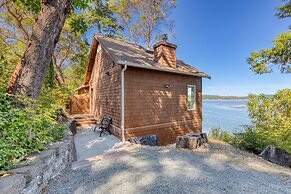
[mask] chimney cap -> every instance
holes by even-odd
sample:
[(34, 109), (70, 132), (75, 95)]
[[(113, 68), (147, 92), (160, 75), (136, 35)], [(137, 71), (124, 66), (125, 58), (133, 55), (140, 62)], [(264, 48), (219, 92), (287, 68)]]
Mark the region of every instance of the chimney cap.
[(154, 50), (156, 47), (157, 49), (157, 47), (162, 45), (174, 48), (175, 50), (177, 47), (177, 45), (170, 43), (166, 40), (168, 40), (168, 36), (167, 34), (164, 34), (160, 35), (160, 41), (153, 45)]
[(168, 35), (166, 34), (162, 34), (161, 36), (161, 40), (165, 42), (169, 41), (168, 40)]

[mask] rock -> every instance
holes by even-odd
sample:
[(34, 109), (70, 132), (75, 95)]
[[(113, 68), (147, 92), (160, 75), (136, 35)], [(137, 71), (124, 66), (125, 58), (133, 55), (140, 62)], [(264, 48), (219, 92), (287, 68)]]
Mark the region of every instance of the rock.
[(269, 144), (260, 154), (260, 156), (264, 158), (264, 159), (277, 164), (283, 166), (291, 167), (291, 154), (288, 153), (283, 150), (270, 145)]
[(8, 173), (14, 173), (23, 175), (26, 180), (26, 183), (28, 183), (33, 179), (38, 176), (42, 174), (42, 171), (45, 166), (45, 164), (35, 164), (37, 165), (25, 166), (22, 167), (9, 170)]
[(27, 159), (33, 163), (43, 163), (47, 165), (49, 165), (56, 159), (57, 155), (57, 149), (47, 149), (49, 150), (45, 150), (37, 154), (34, 154), (27, 157)]
[(5, 193), (14, 194), (18, 194), (23, 190), (26, 185), (26, 180), (23, 175), (17, 174), (14, 175), (5, 177), (1, 177), (0, 180), (0, 193), (7, 194)]
[(153, 146), (157, 146), (158, 144), (158, 136), (156, 135), (150, 135), (152, 136), (147, 136), (136, 138), (132, 138), (128, 139), (129, 142), (137, 144), (146, 145)]

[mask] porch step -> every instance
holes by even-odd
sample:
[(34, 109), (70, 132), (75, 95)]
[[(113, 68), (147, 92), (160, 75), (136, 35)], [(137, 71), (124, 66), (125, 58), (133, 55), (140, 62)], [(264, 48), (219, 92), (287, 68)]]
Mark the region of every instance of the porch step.
[(84, 118), (82, 119), (75, 119), (76, 122), (80, 122), (89, 121), (87, 122), (92, 121), (96, 122), (97, 121), (93, 118)]
[(73, 115), (74, 119), (75, 118), (77, 128), (78, 127), (83, 127), (94, 126), (92, 125), (96, 124), (96, 120), (94, 119), (93, 115), (87, 114), (83, 114), (79, 115)]
[(78, 126), (88, 125), (92, 125), (96, 124), (96, 121), (77, 121), (76, 124)]
[(76, 115), (71, 115), (76, 119), (83, 119), (90, 118), (94, 118), (93, 115), (89, 114), (80, 114)]

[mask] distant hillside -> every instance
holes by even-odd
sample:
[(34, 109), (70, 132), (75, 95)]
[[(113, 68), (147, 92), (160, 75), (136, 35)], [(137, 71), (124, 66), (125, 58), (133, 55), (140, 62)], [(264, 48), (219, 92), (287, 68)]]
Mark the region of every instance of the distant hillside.
[[(248, 96), (228, 96), (212, 95), (203, 95), (203, 99), (214, 100), (239, 100), (248, 99)], [(265, 96), (269, 98), (273, 97), (273, 95), (271, 94), (264, 94)]]
[(227, 96), (211, 95), (203, 95), (203, 99), (216, 100), (237, 100), (246, 99), (249, 97), (245, 96)]

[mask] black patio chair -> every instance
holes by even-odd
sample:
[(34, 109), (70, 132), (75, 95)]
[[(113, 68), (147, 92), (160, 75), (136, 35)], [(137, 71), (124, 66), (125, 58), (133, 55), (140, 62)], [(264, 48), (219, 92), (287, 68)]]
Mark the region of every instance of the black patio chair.
[(101, 136), (104, 131), (108, 131), (111, 136), (111, 133), (109, 129), (109, 127), (112, 121), (112, 118), (108, 116), (104, 116), (101, 121), (100, 125), (96, 125), (94, 129), (94, 133), (96, 129), (98, 126), (101, 130), (99, 137), (101, 137)]

